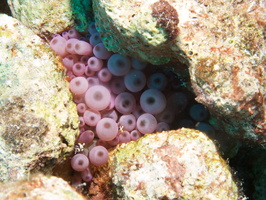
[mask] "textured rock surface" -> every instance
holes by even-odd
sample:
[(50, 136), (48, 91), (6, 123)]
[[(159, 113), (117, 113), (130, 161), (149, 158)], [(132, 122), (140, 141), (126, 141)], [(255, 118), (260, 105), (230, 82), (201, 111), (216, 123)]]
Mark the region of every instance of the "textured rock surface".
[(0, 181), (4, 181), (15, 180), (24, 176), (34, 170), (41, 170), (44, 166), (46, 171), (52, 168), (54, 164), (69, 154), (73, 149), (74, 142), (78, 132), (78, 122), (75, 104), (72, 102), (72, 98), (68, 88), (68, 83), (64, 80), (62, 68), (60, 69), (52, 51), (41, 39), (15, 19), (1, 13), (0, 18), (0, 114), (0, 175), (1, 173)]
[(43, 175), (36, 175), (28, 180), (19, 181), (11, 183), (5, 184), (0, 185), (0, 196), (1, 200), (10, 200), (25, 199), (31, 200), (35, 199), (42, 200), (75, 200), (84, 200), (86, 199), (79, 194), (66, 182), (60, 178), (55, 177), (51, 176), (52, 177), (47, 177)]
[[(225, 161), (218, 154), (215, 146), (211, 140), (206, 137), (206, 135), (198, 131), (190, 129), (180, 129), (176, 131), (163, 132), (158, 134), (148, 134), (136, 142), (131, 142), (120, 146), (110, 153), (109, 165), (104, 166), (98, 172), (98, 176), (94, 179), (89, 192), (96, 197), (104, 199), (136, 199), (141, 200), (148, 199), (152, 200), (159, 199), (218, 199), (229, 200), (238, 199), (238, 190), (236, 184), (232, 178), (231, 172)], [(106, 183), (110, 183), (110, 188), (106, 188)], [(105, 192), (106, 198), (102, 196)], [(100, 189), (99, 193), (95, 192)]]
[(266, 1), (232, 1), (170, 0), (125, 1), (95, 0), (93, 4), (95, 19), (103, 40), (108, 49), (135, 57), (139, 57), (156, 64), (165, 63), (172, 59), (186, 63), (189, 67), (192, 85), (197, 96), (197, 100), (207, 106), (218, 121), (213, 124), (218, 129), (242, 139), (246, 139), (260, 143), (265, 142), (266, 135), (265, 89), (266, 85), (265, 74), (266, 56), (265, 28), (266, 22)]
[(80, 31), (84, 31), (87, 30), (88, 25), (93, 19), (91, 0), (51, 0), (43, 1), (21, 0), (8, 0), (9, 5), (13, 16), (21, 21), (24, 25), (28, 26), (32, 30), (38, 35), (42, 37), (50, 36), (51, 33), (58, 33), (64, 31), (68, 28), (76, 27), (75, 28)]

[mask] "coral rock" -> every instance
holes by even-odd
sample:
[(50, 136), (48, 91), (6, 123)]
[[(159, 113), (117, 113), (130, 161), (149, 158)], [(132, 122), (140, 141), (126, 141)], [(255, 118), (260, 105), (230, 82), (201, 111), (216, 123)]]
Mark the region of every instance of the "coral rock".
[(225, 161), (219, 155), (213, 142), (204, 134), (196, 130), (188, 129), (183, 128), (175, 131), (164, 132), (155, 134), (148, 134), (136, 141), (120, 145), (114, 150), (110, 152), (110, 156), (109, 163), (97, 171), (92, 183), (91, 182), (90, 195), (100, 196), (104, 199), (103, 195), (106, 195), (107, 199), (134, 199), (143, 200), (148, 199), (152, 200), (159, 199), (210, 199), (237, 200), (239, 196), (237, 187), (234, 181), (230, 170)]
[(109, 50), (141, 58), (155, 64), (160, 64), (177, 59), (189, 66), (192, 86), (197, 96), (197, 101), (205, 105), (216, 118), (218, 122), (214, 124), (217, 128), (239, 138), (260, 143), (265, 142), (266, 135), (265, 89), (265, 69), (266, 61), (265, 57), (266, 47), (265, 37), (266, 13), (266, 1), (233, 1), (221, 1), (181, 0), (175, 1), (162, 0), (140, 1), (122, 1), (98, 0), (93, 3), (96, 22), (103, 42)]
[(40, 1), (22, 0), (24, 1), (14, 0), (8, 0), (12, 15), (19, 20), (25, 25), (34, 31), (38, 35), (42, 37), (48, 36), (52, 33), (58, 33), (66, 30), (65, 29), (74, 27), (80, 31), (86, 31), (89, 23), (93, 20), (92, 8), (92, 4), (91, 0), (77, 0), (73, 1), (67, 0), (58, 1), (56, 0)]
[(68, 88), (68, 84), (63, 77), (63, 70), (58, 67), (58, 62), (48, 45), (31, 31), (23, 25), (17, 20), (1, 13), (0, 18), (0, 102), (0, 175), (1, 173), (0, 181), (5, 181), (16, 180), (31, 172), (33, 170), (41, 170), (44, 166), (47, 171), (52, 168), (55, 163), (70, 154), (74, 147), (74, 143), (78, 133), (78, 118), (75, 105), (72, 100), (72, 96)]
[(10, 200), (25, 199), (52, 200), (56, 200), (60, 199), (65, 200), (85, 200), (85, 198), (74, 190), (67, 182), (59, 178), (53, 176), (49, 177), (40, 174), (32, 177), (28, 180), (23, 180), (11, 183), (5, 184), (0, 184), (0, 196), (1, 200)]

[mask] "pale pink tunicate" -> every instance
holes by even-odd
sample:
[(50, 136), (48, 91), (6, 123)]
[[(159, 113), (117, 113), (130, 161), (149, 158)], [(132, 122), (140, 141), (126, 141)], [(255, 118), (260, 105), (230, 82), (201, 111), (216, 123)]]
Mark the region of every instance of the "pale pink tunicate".
[(103, 43), (98, 43), (95, 47), (94, 45), (93, 52), (94, 54), (97, 58), (105, 60), (109, 58), (112, 54), (112, 52), (108, 51), (104, 45)]
[(70, 81), (70, 88), (71, 92), (75, 94), (75, 95), (79, 95), (84, 94), (87, 90), (89, 86), (88, 81), (87, 82), (86, 78), (82, 77), (76, 77)]
[(101, 115), (99, 111), (91, 109), (87, 109), (84, 113), (83, 115), (84, 121), (87, 125), (92, 126), (96, 126), (96, 125), (101, 118)]
[(109, 90), (105, 87), (101, 85), (94, 85), (96, 86), (89, 87), (85, 95), (85, 102), (88, 107), (97, 110), (102, 110), (108, 107), (109, 104), (111, 100), (111, 95)]
[(68, 33), (68, 37), (71, 38), (77, 38), (81, 37), (81, 36), (78, 31), (74, 29), (70, 29), (67, 33)]
[(92, 53), (92, 46), (88, 43), (84, 41), (79, 40), (79, 41), (75, 43), (74, 48), (75, 53), (79, 55), (91, 55)]
[(101, 166), (107, 163), (108, 162), (109, 154), (106, 148), (102, 146), (97, 146), (93, 147), (89, 153), (89, 159), (91, 163), (97, 166)]
[(78, 58), (77, 55), (69, 54), (71, 55), (68, 55), (62, 59), (62, 61), (64, 65), (68, 71), (72, 70), (72, 66), (76, 63), (78, 62)]
[(72, 67), (72, 70), (74, 74), (74, 75), (79, 76), (83, 75), (85, 71), (85, 64), (80, 62), (75, 63)]
[(97, 135), (101, 140), (108, 141), (112, 140), (117, 136), (118, 132), (118, 126), (114, 119), (108, 118), (103, 118), (97, 123), (96, 127), (96, 131)]
[(78, 41), (79, 43), (79, 40), (74, 38), (72, 38), (66, 41), (66, 51), (71, 54), (76, 54), (75, 49), (75, 45)]
[(145, 113), (141, 115), (137, 120), (137, 129), (143, 134), (149, 133), (153, 133), (156, 129), (157, 125), (157, 121), (155, 117), (151, 114), (149, 113)]
[(56, 54), (62, 57), (65, 57), (68, 53), (65, 48), (66, 48), (66, 41), (67, 43), (66, 39), (59, 35), (57, 35), (57, 36), (53, 38), (50, 42), (50, 47), (54, 50)]
[(77, 154), (73, 156), (71, 160), (71, 164), (72, 168), (76, 171), (84, 171), (87, 167), (88, 169), (89, 164), (89, 160), (88, 157), (83, 154)]
[(100, 59), (94, 56), (93, 56), (89, 58), (87, 62), (87, 63), (89, 67), (92, 71), (100, 71), (98, 70), (102, 69), (103, 65), (103, 61)]

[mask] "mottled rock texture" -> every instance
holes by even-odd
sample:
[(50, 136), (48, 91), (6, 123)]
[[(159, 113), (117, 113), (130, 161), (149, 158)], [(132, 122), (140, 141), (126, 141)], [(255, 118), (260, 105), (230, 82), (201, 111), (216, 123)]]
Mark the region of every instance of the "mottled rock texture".
[[(204, 199), (210, 199), (236, 200), (240, 198), (236, 184), (233, 179), (231, 172), (225, 161), (220, 157), (214, 144), (205, 134), (195, 130), (185, 128), (174, 131), (164, 132), (156, 134), (148, 134), (137, 141), (121, 145), (114, 150), (110, 152), (110, 156), (109, 163), (97, 171), (89, 192), (96, 199), (100, 197), (103, 199), (143, 200), (172, 199), (191, 199), (195, 200)], [(108, 188), (105, 183), (109, 183)]]
[(53, 176), (49, 177), (39, 174), (40, 175), (35, 175), (29, 179), (6, 184), (0, 184), (0, 196), (1, 200), (19, 200), (17, 199), (24, 200), (86, 200), (83, 196), (76, 192), (75, 189), (70, 186), (67, 182), (62, 179)]
[(75, 139), (78, 133), (78, 120), (75, 105), (72, 100), (72, 96), (68, 88), (68, 84), (64, 79), (62, 68), (58, 67), (59, 62), (52, 51), (47, 44), (30, 30), (15, 19), (0, 13), (0, 114), (0, 181), (5, 181), (16, 180), (34, 171), (43, 170), (48, 171), (53, 167), (56, 162), (60, 162), (73, 150)]
[(212, 124), (218, 129), (226, 132), (238, 138), (260, 143), (264, 143), (266, 139), (266, 131), (265, 92), (266, 82), (265, 78), (266, 52), (265, 32), (266, 24), (266, 1), (221, 1), (199, 0), (146, 0), (142, 1), (136, 0), (121, 0), (117, 1), (105, 0), (94, 0), (93, 5), (96, 23), (103, 41), (109, 50), (141, 58), (155, 64), (160, 64), (177, 59), (186, 64), (189, 68), (192, 86), (197, 96), (197, 101), (206, 105), (218, 121)]
[(32, 0), (7, 0), (10, 7), (13, 17), (18, 19), (25, 25), (35, 32), (38, 35), (42, 37), (46, 37), (50, 38), (51, 34), (58, 33), (64, 31), (69, 28), (74, 28), (80, 31), (86, 31), (89, 23), (93, 21), (92, 4), (91, 0), (48, 0), (44, 1)]

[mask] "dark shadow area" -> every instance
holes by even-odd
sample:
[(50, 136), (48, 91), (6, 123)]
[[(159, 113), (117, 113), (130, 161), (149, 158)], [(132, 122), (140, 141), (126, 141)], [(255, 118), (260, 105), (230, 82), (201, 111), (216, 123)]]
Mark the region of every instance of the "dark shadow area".
[[(256, 200), (257, 195), (264, 195), (266, 194), (262, 191), (256, 191), (255, 184), (259, 187), (258, 182), (260, 180), (264, 173), (266, 156), (266, 150), (260, 147), (255, 147), (246, 145), (243, 145), (239, 150), (238, 154), (233, 158), (228, 160), (230, 165), (237, 173), (235, 174), (237, 178), (241, 183), (241, 187), (244, 193), (248, 198), (249, 196), (249, 200)], [(263, 186), (260, 187), (263, 188)], [(255, 196), (253, 195), (256, 194)]]
[(0, 3), (0, 13), (3, 13), (8, 15), (11, 16), (11, 12), (7, 2), (7, 0), (1, 0)]

